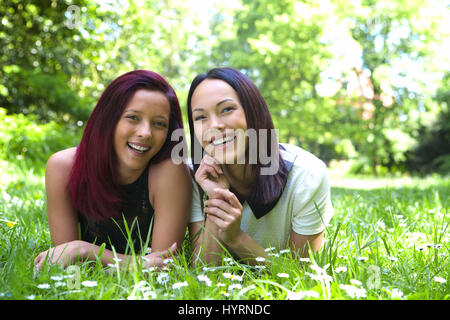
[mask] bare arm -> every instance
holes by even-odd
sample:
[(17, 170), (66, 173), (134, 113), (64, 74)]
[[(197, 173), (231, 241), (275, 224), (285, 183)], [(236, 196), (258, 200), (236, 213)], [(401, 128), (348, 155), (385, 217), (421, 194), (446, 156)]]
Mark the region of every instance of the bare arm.
[(73, 165), (76, 148), (71, 148), (56, 153), (50, 157), (47, 163), (45, 177), (45, 182), (47, 201), (47, 208), (48, 220), (52, 243), (55, 246), (75, 240), (78, 240), (78, 219), (76, 211), (73, 206), (66, 188), (69, 179), (69, 175)]
[(177, 249), (181, 248), (185, 237), (191, 204), (192, 192), (192, 187), (191, 178), (187, 168), (184, 164), (176, 165), (169, 159), (151, 167), (149, 174), (149, 184), (150, 200), (155, 211), (152, 238), (152, 252), (167, 250), (173, 243), (177, 242)]
[[(46, 171), (46, 185), (48, 218), (50, 231), (53, 247), (39, 254), (34, 261), (35, 266), (40, 269), (47, 258), (52, 263), (60, 263), (64, 265), (74, 263), (77, 259), (82, 260), (96, 260), (100, 250), (100, 246), (84, 241), (78, 239), (78, 219), (76, 211), (73, 206), (66, 188), (75, 155), (75, 148), (65, 150), (61, 151), (51, 156), (47, 164)], [(163, 259), (170, 256), (175, 250), (174, 246), (171, 247), (172, 243), (166, 245), (158, 244), (151, 254), (145, 257), (149, 260), (148, 265), (157, 265), (162, 263)], [(131, 256), (120, 254), (114, 255), (113, 251), (105, 249), (101, 257), (101, 264), (106, 265), (113, 262), (115, 257), (121, 260), (121, 265), (127, 266), (131, 261)], [(175, 180), (172, 177), (171, 181), (181, 181), (185, 180), (179, 177)], [(155, 230), (159, 230), (162, 228), (155, 225)], [(174, 242), (178, 240), (183, 238), (177, 237)], [(154, 219), (160, 221), (164, 221), (164, 219)], [(175, 174), (180, 171), (173, 170)], [(187, 217), (187, 211), (183, 214)], [(158, 243), (160, 237), (156, 237)], [(180, 183), (180, 188), (184, 184)], [(173, 234), (178, 234), (181, 232), (176, 232)], [(172, 239), (167, 239), (168, 243)], [(164, 188), (164, 185), (158, 187)], [(191, 195), (185, 195), (190, 198)]]
[(298, 234), (292, 230), (291, 231), (290, 239), (289, 243), (291, 250), (293, 254), (293, 257), (302, 258), (308, 257), (308, 251), (310, 247), (313, 252), (317, 252), (320, 248), (323, 240), (323, 232), (313, 235), (302, 235)]
[[(39, 270), (47, 258), (52, 263), (63, 263), (64, 265), (73, 263), (78, 259), (85, 259), (96, 260), (95, 255), (98, 254), (100, 247), (78, 239), (78, 217), (66, 188), (74, 161), (76, 148), (70, 148), (56, 153), (50, 157), (47, 163), (45, 177), (45, 182), (47, 201), (47, 208), (48, 220), (52, 244), (54, 247), (41, 253), (35, 258), (34, 263)], [(112, 262), (114, 257), (113, 251), (105, 250), (101, 260), (104, 265)], [(126, 259), (125, 255), (117, 254), (118, 259)]]
[(197, 222), (189, 224), (189, 231), (194, 253), (194, 262), (202, 261), (206, 263), (214, 264), (219, 264), (221, 260), (220, 256), (223, 250), (222, 246), (224, 245), (218, 237), (219, 230), (216, 224), (211, 221), (211, 219), (207, 219), (203, 222)]
[[(207, 214), (204, 221), (192, 223), (189, 226), (190, 237), (194, 253), (194, 262), (202, 261), (208, 263), (216, 264), (220, 262), (220, 254), (222, 253), (224, 245), (218, 237), (219, 231), (218, 225), (211, 220)], [(229, 184), (220, 167), (211, 156), (205, 155), (201, 162), (199, 167), (195, 175), (195, 179), (208, 197), (222, 199), (222, 196), (214, 191), (215, 188), (229, 189)]]
[[(212, 199), (207, 201), (208, 206), (205, 210), (212, 226), (213, 234), (218, 238), (229, 248), (242, 259), (246, 260), (250, 264), (256, 264), (255, 258), (260, 257), (266, 258), (268, 256), (264, 248), (250, 236), (240, 229), (240, 225), (242, 212), (242, 207), (233, 193), (228, 190), (222, 189), (217, 191), (224, 200), (218, 199)], [(307, 257), (309, 246), (315, 252), (320, 248), (323, 238), (323, 232), (313, 235), (300, 235), (291, 230), (290, 240), (289, 244), (292, 250), (294, 258), (298, 258)], [(211, 246), (205, 246), (205, 251), (210, 252), (209, 256), (215, 252), (211, 252)], [(218, 258), (216, 253), (215, 262)]]

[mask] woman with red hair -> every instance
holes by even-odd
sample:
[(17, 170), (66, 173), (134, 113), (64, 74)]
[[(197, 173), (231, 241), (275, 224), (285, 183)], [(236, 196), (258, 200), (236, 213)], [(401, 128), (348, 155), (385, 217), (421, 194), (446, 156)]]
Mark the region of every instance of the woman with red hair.
[(105, 249), (100, 258), (105, 266), (116, 258), (127, 264), (132, 256), (138, 256), (151, 244), (151, 253), (146, 255), (143, 263), (147, 266), (163, 266), (163, 260), (176, 253), (184, 239), (191, 205), (192, 181), (185, 164), (175, 164), (170, 158), (173, 147), (179, 143), (185, 143), (183, 136), (180, 141), (172, 141), (171, 136), (174, 130), (183, 128), (179, 103), (174, 90), (163, 77), (156, 73), (144, 70), (137, 70), (121, 75), (108, 86), (100, 98), (88, 121), (79, 145), (56, 153), (49, 158), (45, 174), (48, 218), (53, 247), (39, 254), (33, 262), (39, 270), (47, 259), (51, 263), (71, 264), (79, 260), (95, 260), (101, 245), (105, 243)]

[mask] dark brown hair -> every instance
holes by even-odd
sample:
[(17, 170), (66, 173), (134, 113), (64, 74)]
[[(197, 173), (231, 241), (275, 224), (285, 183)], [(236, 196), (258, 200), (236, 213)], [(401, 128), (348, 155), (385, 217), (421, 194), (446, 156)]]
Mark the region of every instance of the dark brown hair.
[[(194, 131), (191, 102), (193, 93), (199, 84), (206, 79), (215, 79), (224, 81), (230, 85), (236, 92), (244, 110), (248, 129), (252, 128), (256, 130), (259, 147), (260, 129), (266, 129), (263, 134), (267, 134), (267, 142), (265, 154), (271, 157), (275, 154), (279, 156), (275, 160), (279, 162), (278, 171), (272, 175), (260, 175), (261, 167), (270, 166), (271, 163), (264, 165), (260, 163), (260, 159), (258, 158), (257, 164), (251, 165), (253, 170), (257, 175), (257, 181), (249, 200), (258, 205), (273, 207), (276, 203), (284, 189), (287, 178), (288, 171), (282, 159), (278, 149), (273, 151), (271, 145), (272, 134), (275, 134), (273, 122), (265, 100), (256, 86), (246, 75), (235, 69), (227, 67), (212, 69), (205, 74), (201, 74), (195, 77), (191, 84), (187, 100), (188, 116), (191, 144), (191, 156), (194, 174), (197, 170), (200, 164), (195, 161), (195, 150), (203, 150), (200, 143), (196, 137)], [(202, 194), (201, 187), (199, 189)]]

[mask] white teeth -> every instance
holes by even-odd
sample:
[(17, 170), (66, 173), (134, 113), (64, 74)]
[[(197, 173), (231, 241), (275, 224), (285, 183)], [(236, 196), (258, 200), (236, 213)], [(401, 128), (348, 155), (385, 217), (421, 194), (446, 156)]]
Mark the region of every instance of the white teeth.
[(219, 145), (232, 141), (234, 138), (234, 136), (230, 136), (220, 139), (215, 140), (211, 143), (214, 145)]
[(129, 146), (134, 149), (141, 152), (144, 152), (150, 149), (149, 147), (142, 147), (134, 144), (128, 143)]

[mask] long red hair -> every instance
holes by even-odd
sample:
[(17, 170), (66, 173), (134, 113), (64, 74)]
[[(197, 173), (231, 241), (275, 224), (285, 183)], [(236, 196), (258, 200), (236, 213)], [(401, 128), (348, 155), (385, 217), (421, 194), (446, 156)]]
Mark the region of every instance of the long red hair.
[[(151, 159), (150, 163), (156, 163), (170, 157), (172, 149), (179, 142), (170, 140), (172, 132), (176, 129), (183, 128), (180, 106), (175, 91), (162, 76), (154, 72), (145, 70), (136, 70), (123, 74), (110, 83), (101, 96), (87, 123), (81, 140), (76, 152), (74, 164), (72, 168), (67, 187), (73, 205), (83, 216), (101, 219), (119, 216), (122, 203), (122, 187), (117, 183), (115, 171), (117, 160), (113, 144), (113, 138), (116, 126), (129, 101), (137, 90), (144, 89), (160, 91), (167, 97), (170, 105), (170, 115), (168, 133), (166, 140), (160, 151)], [(184, 144), (184, 136), (180, 138)]]

